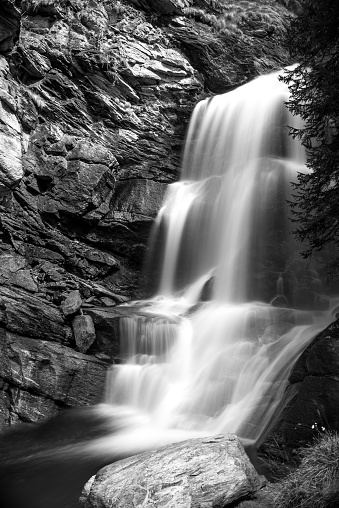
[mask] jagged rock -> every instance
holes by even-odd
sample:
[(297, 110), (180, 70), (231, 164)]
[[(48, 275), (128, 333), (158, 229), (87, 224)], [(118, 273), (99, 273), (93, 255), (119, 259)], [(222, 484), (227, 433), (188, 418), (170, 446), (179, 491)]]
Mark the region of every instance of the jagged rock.
[(100, 351), (106, 353), (111, 358), (119, 355), (120, 349), (120, 319), (123, 314), (119, 308), (115, 309), (99, 308), (90, 308), (85, 310), (93, 320), (96, 334), (96, 344)]
[(6, 420), (13, 423), (18, 420), (33, 421), (50, 416), (56, 412), (60, 406), (77, 406), (97, 403), (101, 401), (105, 382), (107, 364), (99, 360), (74, 351), (59, 344), (51, 342), (29, 338), (0, 329), (0, 365), (1, 379), (8, 383), (5, 391), (9, 396), (10, 408), (2, 406), (2, 410), (6, 415)]
[(271, 302), (271, 305), (275, 307), (283, 308), (287, 308), (288, 307), (288, 303), (286, 298), (282, 295), (278, 295), (280, 296), (276, 296)]
[(74, 314), (81, 308), (82, 303), (82, 299), (78, 290), (74, 290), (69, 293), (63, 302), (61, 307), (64, 315), (67, 316)]
[(73, 331), (76, 343), (78, 348), (81, 353), (86, 353), (86, 352), (94, 342), (96, 337), (94, 325), (92, 318), (88, 315), (80, 315), (74, 317), (72, 324)]
[[(125, 0), (121, 2), (88, 1), (47, 2), (0, 0), (0, 50), (6, 57), (0, 57), (0, 193), (0, 257), (9, 256), (0, 269), (0, 329), (34, 340), (56, 341), (68, 348), (75, 345), (69, 322), (59, 307), (68, 291), (79, 290), (84, 298), (101, 297), (120, 302), (146, 295), (144, 290), (139, 288), (140, 272), (149, 235), (167, 185), (177, 180), (186, 126), (195, 104), (211, 92), (223, 92), (259, 74), (282, 66), (289, 62), (280, 45), (287, 10), (274, 4), (274, 31), (265, 37), (255, 37), (254, 31), (261, 27), (247, 27), (248, 34), (228, 38), (190, 12), (191, 0)], [(119, 356), (117, 317), (91, 314), (98, 338), (90, 349), (98, 354)], [(47, 410), (38, 385), (29, 398), (37, 413)], [(199, 0), (197, 6), (217, 16), (219, 11), (210, 2)], [(11, 405), (12, 384), (7, 392), (4, 383), (0, 396)], [(16, 392), (18, 400), (28, 400), (27, 394)], [(26, 418), (24, 409), (20, 410), (22, 419)]]
[(17, 286), (30, 292), (38, 292), (39, 289), (31, 274), (30, 270), (20, 270), (11, 276), (11, 283), (15, 286)]
[(290, 376), (291, 389), (295, 389), (297, 393), (285, 411), (279, 424), (286, 441), (292, 445), (311, 440), (319, 431), (330, 430), (339, 431), (339, 324), (338, 320), (328, 326), (325, 330), (318, 334), (302, 354), (294, 366)]
[(183, 14), (183, 8), (191, 6), (194, 2), (191, 0), (132, 0), (132, 2), (147, 8), (158, 13), (167, 15), (170, 14)]
[(14, 0), (1, 0), (0, 5), (0, 52), (5, 53), (9, 52), (12, 48), (15, 40), (18, 38), (20, 25), (20, 11)]
[[(151, 322), (156, 326), (165, 323), (174, 327), (178, 325), (179, 319), (173, 316), (151, 316), (136, 306), (134, 309), (131, 307), (118, 306), (116, 307), (106, 307), (102, 308), (98, 307), (87, 308), (86, 313), (92, 317), (94, 323), (96, 335), (96, 340), (95, 345), (99, 350), (107, 355), (112, 359), (115, 357), (122, 358), (126, 358), (129, 354), (128, 344), (126, 330), (123, 323), (127, 323), (131, 316), (140, 321), (137, 326), (142, 326), (147, 322)], [(158, 348), (164, 348), (164, 345), (159, 338)]]
[(102, 468), (85, 486), (81, 499), (82, 508), (105, 507), (127, 508), (135, 506), (161, 506), (165, 508), (193, 506), (203, 508), (227, 505), (246, 495), (254, 492), (262, 486), (262, 482), (248, 458), (238, 438), (233, 435), (194, 439), (162, 448), (157, 451), (147, 452)]
[[(1, 124), (0, 139), (0, 192), (7, 191), (16, 186), (22, 178), (24, 173), (22, 162), (22, 158), (21, 129), (14, 114), (9, 111), (5, 111), (6, 106), (2, 105), (0, 101), (0, 120), (2, 123), (5, 119), (5, 127)], [(17, 128), (13, 128), (14, 124)]]
[(8, 331), (36, 339), (53, 340), (61, 343), (68, 344), (72, 336), (71, 328), (65, 322), (61, 312), (55, 305), (45, 301), (41, 298), (32, 294), (28, 296), (26, 292), (19, 288), (13, 289), (4, 286), (0, 288), (0, 327), (5, 327)]

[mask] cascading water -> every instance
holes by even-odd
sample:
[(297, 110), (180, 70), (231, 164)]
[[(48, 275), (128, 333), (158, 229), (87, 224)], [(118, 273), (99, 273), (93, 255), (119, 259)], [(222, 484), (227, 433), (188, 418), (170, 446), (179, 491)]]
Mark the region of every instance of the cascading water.
[(282, 400), (292, 364), (312, 338), (332, 320), (330, 310), (317, 312), (317, 301), (321, 289), (316, 271), (300, 259), (291, 235), (286, 200), (291, 199), (291, 181), (295, 180), (298, 171), (305, 172), (305, 153), (303, 147), (288, 135), (288, 125), (296, 125), (298, 119), (291, 117), (283, 104), (288, 97), (287, 87), (278, 80), (278, 73), (261, 77), (233, 91), (199, 103), (193, 113), (187, 136), (180, 182), (170, 185), (152, 235), (157, 252), (150, 252), (149, 263), (152, 269), (159, 251), (159, 243), (163, 238), (162, 265), (157, 293), (153, 299), (131, 307), (131, 317), (121, 319), (122, 347), (126, 362), (113, 368), (107, 382), (107, 402), (127, 405), (146, 413), (152, 423), (166, 428), (188, 429), (205, 434), (231, 432), (259, 444)]

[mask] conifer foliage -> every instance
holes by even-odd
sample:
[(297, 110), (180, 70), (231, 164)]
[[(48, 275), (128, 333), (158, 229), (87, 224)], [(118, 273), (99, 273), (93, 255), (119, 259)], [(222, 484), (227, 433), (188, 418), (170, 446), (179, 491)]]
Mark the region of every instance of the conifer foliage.
[[(298, 16), (291, 20), (288, 36), (288, 44), (291, 55), (298, 63), (292, 70), (288, 70), (281, 78), (289, 87), (291, 95), (286, 107), (294, 114), (300, 115), (304, 121), (304, 127), (300, 129), (291, 129), (291, 134), (300, 139), (307, 149), (309, 174), (298, 174), (298, 180), (294, 187), (295, 201), (292, 205), (293, 214), (297, 227), (295, 235), (300, 240), (308, 243), (303, 253), (304, 257), (310, 256), (313, 250), (321, 250), (325, 245), (332, 244), (339, 247), (339, 0), (303, 0)], [(329, 267), (337, 273), (339, 268), (339, 254)]]

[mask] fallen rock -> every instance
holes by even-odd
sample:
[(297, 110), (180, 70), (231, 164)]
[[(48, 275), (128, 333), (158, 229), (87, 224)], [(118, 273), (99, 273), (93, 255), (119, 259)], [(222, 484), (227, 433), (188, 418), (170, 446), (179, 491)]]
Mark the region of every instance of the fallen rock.
[(72, 323), (73, 331), (76, 343), (80, 352), (84, 353), (88, 350), (95, 340), (96, 337), (94, 325), (92, 318), (88, 315), (80, 315), (75, 317)]
[(79, 290), (74, 290), (69, 293), (66, 298), (61, 305), (62, 309), (64, 315), (67, 316), (74, 314), (80, 309), (82, 304), (82, 301)]
[(186, 508), (190, 506), (197, 508), (208, 508), (225, 506), (246, 495), (256, 491), (262, 486), (262, 481), (249, 460), (240, 441), (235, 435), (230, 434), (225, 436), (220, 435), (215, 437), (194, 439), (128, 458), (105, 467), (98, 472), (95, 477), (90, 479), (83, 492), (80, 504), (84, 508), (100, 507), (105, 508), (159, 507), (164, 508)]

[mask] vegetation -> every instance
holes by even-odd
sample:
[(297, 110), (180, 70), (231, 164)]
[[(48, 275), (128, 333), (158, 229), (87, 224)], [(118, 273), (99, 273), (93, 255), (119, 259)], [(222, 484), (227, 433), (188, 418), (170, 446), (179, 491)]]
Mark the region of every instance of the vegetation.
[[(305, 174), (299, 174), (298, 182), (294, 185), (294, 194), (295, 202), (292, 206), (294, 217), (297, 227), (295, 234), (298, 239), (308, 243), (302, 256), (309, 257), (313, 250), (321, 250), (324, 246), (332, 244), (337, 248), (339, 244), (339, 135), (338, 129), (339, 109), (338, 87), (339, 83), (339, 2), (332, 0), (303, 0), (301, 13), (292, 20), (288, 36), (288, 44), (292, 57), (300, 63), (293, 69), (287, 72), (282, 78), (289, 86), (291, 97), (287, 105), (293, 114), (300, 115), (304, 122), (304, 128), (291, 130), (292, 135), (299, 138), (307, 148), (308, 158), (307, 164), (309, 172)], [(339, 270), (339, 255), (329, 265), (332, 275)]]
[(335, 508), (339, 506), (339, 438), (338, 434), (325, 433), (319, 437), (313, 445), (303, 449), (301, 453), (302, 457), (300, 466), (283, 480), (275, 485), (274, 504), (275, 508)]
[(338, 508), (339, 504), (339, 437), (337, 433), (331, 433), (327, 431), (322, 431), (317, 434), (313, 443), (304, 448), (296, 450), (285, 450), (280, 442), (271, 441), (266, 451), (264, 460), (270, 471), (269, 475), (263, 473), (271, 479), (264, 488), (255, 493), (253, 497), (237, 502), (233, 507), (240, 508)]
[[(219, 34), (228, 36), (233, 35), (240, 37), (247, 34), (263, 36), (270, 35), (281, 28), (283, 13), (277, 9), (277, 4), (274, 0), (241, 0), (235, 2), (223, 0), (210, 0), (205, 2), (205, 8), (197, 7), (188, 7), (183, 9), (186, 16), (193, 18), (197, 21), (207, 24), (216, 30)], [(257, 7), (260, 1), (260, 13)]]

